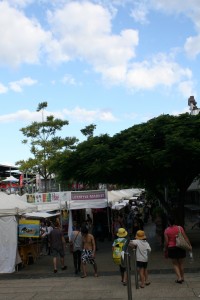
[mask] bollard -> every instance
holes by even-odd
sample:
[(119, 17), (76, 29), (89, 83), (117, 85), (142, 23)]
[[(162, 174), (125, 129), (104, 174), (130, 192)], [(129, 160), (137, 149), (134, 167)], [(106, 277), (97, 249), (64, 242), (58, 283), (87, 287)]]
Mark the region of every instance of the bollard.
[(134, 264), (135, 278), (135, 285), (136, 289), (139, 289), (138, 274), (137, 267), (136, 254), (136, 250), (134, 247), (133, 252)]
[(132, 294), (131, 279), (130, 264), (130, 256), (128, 252), (125, 252), (124, 255), (126, 269), (127, 275), (127, 286), (128, 300), (132, 300)]

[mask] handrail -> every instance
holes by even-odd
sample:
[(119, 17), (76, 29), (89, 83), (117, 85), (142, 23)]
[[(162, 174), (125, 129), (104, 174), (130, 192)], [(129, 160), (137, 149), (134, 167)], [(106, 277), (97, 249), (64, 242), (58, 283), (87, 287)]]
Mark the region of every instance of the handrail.
[[(131, 276), (131, 262), (129, 250), (130, 248), (128, 246), (129, 242), (128, 244), (127, 242), (124, 248), (124, 259), (127, 275), (127, 288), (128, 300), (132, 300), (132, 293)], [(139, 289), (138, 273), (137, 270), (136, 251), (135, 247), (133, 250), (133, 260), (135, 280), (135, 285), (136, 289)]]

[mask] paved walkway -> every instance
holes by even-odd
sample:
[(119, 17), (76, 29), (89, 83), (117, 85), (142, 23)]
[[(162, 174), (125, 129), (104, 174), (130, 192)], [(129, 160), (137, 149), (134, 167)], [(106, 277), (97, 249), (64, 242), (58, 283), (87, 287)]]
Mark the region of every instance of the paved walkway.
[[(111, 249), (111, 242), (106, 240), (105, 242), (99, 244), (99, 249), (96, 256), (99, 278), (94, 278), (92, 267), (88, 265), (88, 277), (83, 279), (74, 275), (72, 255), (67, 252), (66, 258), (66, 262), (68, 269), (64, 271), (58, 270), (57, 274), (53, 273), (52, 257), (48, 256), (42, 256), (32, 265), (27, 266), (18, 272), (11, 274), (0, 274), (0, 299), (16, 299), (24, 300), (35, 299), (58, 299), (79, 300), (86, 299), (91, 300), (95, 299), (112, 300), (119, 300), (126, 299), (131, 300), (127, 287), (121, 285), (118, 267), (112, 262)], [(155, 236), (155, 229), (153, 224), (149, 224), (144, 228), (152, 248), (152, 252), (149, 263), (149, 269), (151, 285), (142, 289), (135, 289), (135, 282), (133, 258), (131, 253), (131, 294), (133, 300), (143, 299), (158, 300), (176, 299), (189, 300), (200, 298), (200, 229), (191, 230), (189, 224), (186, 230), (193, 246), (194, 258), (192, 263), (187, 256), (185, 263), (185, 282), (182, 284), (175, 284), (175, 277), (170, 260), (164, 258), (162, 249), (159, 248)]]

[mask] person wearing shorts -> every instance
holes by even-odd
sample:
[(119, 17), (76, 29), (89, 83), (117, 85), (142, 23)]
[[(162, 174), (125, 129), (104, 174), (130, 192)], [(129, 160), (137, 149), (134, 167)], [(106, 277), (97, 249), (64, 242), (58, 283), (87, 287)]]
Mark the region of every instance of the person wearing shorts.
[(136, 234), (135, 239), (130, 241), (129, 246), (133, 248), (136, 248), (136, 262), (139, 273), (140, 279), (140, 287), (143, 288), (151, 283), (149, 281), (148, 278), (148, 272), (147, 268), (148, 264), (148, 258), (150, 251), (151, 253), (151, 248), (149, 244), (146, 240), (145, 232), (142, 230), (138, 230)]
[(95, 242), (93, 235), (88, 233), (88, 228), (86, 227), (82, 227), (81, 230), (83, 245), (82, 249), (83, 248), (81, 256), (81, 262), (83, 274), (82, 274), (81, 278), (83, 278), (87, 277), (87, 273), (86, 266), (88, 264), (92, 264), (94, 269), (94, 276), (97, 277), (98, 277), (97, 270), (97, 265), (95, 259), (95, 253), (96, 249)]
[(179, 227), (181, 232), (185, 239), (191, 247), (192, 251), (192, 247), (188, 238), (184, 231), (183, 227), (175, 225), (175, 221), (174, 217), (170, 216), (168, 219), (168, 223), (169, 225), (165, 230), (164, 234), (165, 242), (165, 250), (168, 254), (168, 258), (170, 258), (172, 262), (175, 273), (177, 277), (175, 281), (176, 283), (181, 284), (184, 282), (184, 259), (186, 256), (186, 251), (178, 247), (176, 247), (176, 237), (179, 231)]
[(63, 234), (59, 227), (59, 223), (55, 222), (55, 226), (52, 231), (51, 231), (49, 236), (51, 252), (53, 259), (54, 273), (57, 273), (57, 263), (58, 257), (60, 257), (61, 267), (62, 270), (66, 270), (67, 268), (64, 264), (64, 260), (65, 252), (64, 247), (65, 249), (65, 243)]

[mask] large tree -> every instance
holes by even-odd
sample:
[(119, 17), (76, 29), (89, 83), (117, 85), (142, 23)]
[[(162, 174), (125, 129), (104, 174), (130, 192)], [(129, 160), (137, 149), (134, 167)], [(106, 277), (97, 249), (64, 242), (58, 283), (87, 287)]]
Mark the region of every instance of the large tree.
[[(118, 144), (118, 149), (112, 161), (115, 178), (120, 181), (121, 168), (127, 176), (127, 181), (141, 184), (149, 190), (153, 191), (164, 205), (164, 188), (168, 188), (171, 204), (179, 211), (180, 222), (183, 223), (184, 217), (184, 207), (186, 191), (193, 180), (200, 172), (200, 115), (194, 116), (187, 114), (183, 114), (179, 116), (162, 115), (143, 124), (134, 126), (118, 134), (113, 137), (113, 142)], [(120, 170), (116, 167), (121, 163)]]
[(106, 134), (95, 137), (90, 136), (90, 138), (83, 142), (78, 144), (75, 150), (69, 153), (63, 153), (62, 157), (57, 161), (57, 165), (55, 165), (56, 171), (59, 175), (59, 179), (63, 181), (63, 182), (68, 180), (68, 183), (70, 180), (83, 183), (89, 187), (92, 188), (99, 183), (104, 183), (108, 181), (110, 172), (108, 168), (107, 160), (111, 154), (109, 146), (110, 137)]
[(26, 127), (20, 129), (20, 130), (26, 138), (21, 142), (30, 145), (30, 151), (32, 155), (28, 160), (21, 160), (15, 163), (20, 166), (20, 170), (24, 172), (30, 171), (41, 176), (44, 181), (44, 185), (45, 193), (47, 190), (47, 181), (52, 176), (51, 165), (56, 161), (63, 151), (72, 148), (74, 144), (78, 141), (75, 137), (70, 137), (62, 138), (59, 136), (57, 136), (57, 132), (62, 130), (63, 126), (68, 125), (68, 121), (55, 118), (52, 114), (46, 117), (44, 115), (44, 111), (47, 106), (47, 102), (43, 102), (38, 105), (37, 111), (42, 113), (42, 118), (41, 122), (33, 122)]
[(178, 116), (162, 115), (147, 122), (142, 124), (136, 125), (115, 135), (111, 138), (107, 136), (94, 137), (78, 145), (77, 150), (73, 152), (65, 164), (65, 169), (61, 171), (64, 177), (73, 175), (73, 179), (86, 181), (127, 185), (142, 186), (151, 191), (165, 205), (164, 189), (168, 188), (169, 199), (174, 207), (179, 211), (180, 221), (183, 224), (184, 216), (184, 207), (186, 191), (188, 187), (196, 176), (200, 173), (200, 115), (193, 116), (187, 113)]

